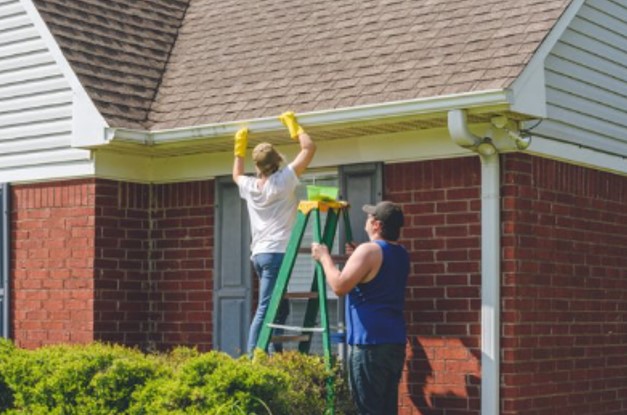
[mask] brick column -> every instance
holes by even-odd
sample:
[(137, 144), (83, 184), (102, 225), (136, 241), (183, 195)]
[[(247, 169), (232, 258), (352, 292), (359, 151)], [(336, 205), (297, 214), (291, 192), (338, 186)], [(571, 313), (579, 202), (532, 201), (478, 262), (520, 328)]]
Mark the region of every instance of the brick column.
[(55, 182), (12, 187), (12, 226), (11, 231), (12, 273), (11, 316), (13, 336), (18, 346), (32, 348), (47, 344), (64, 342), (85, 343), (93, 340), (93, 324), (94, 288), (93, 273), (95, 234), (95, 185), (93, 180), (78, 180), (69, 182)]
[(627, 246), (627, 178), (582, 167), (520, 154), (504, 155), (503, 214), (502, 363), (502, 415), (552, 414), (627, 414)]
[(167, 349), (180, 345), (194, 346), (208, 351), (212, 344), (213, 232), (214, 210), (213, 181), (159, 185), (138, 184), (96, 179), (16, 186), (12, 187), (12, 307), (11, 316), (13, 336), (19, 346), (30, 348), (57, 343), (85, 343), (98, 340), (151, 349)]
[(410, 250), (412, 265), (406, 297), (406, 316), (409, 338), (407, 363), (400, 391), (399, 413), (404, 414), (479, 414), (480, 380), (480, 239), (480, 162), (476, 156), (462, 159), (419, 162), (388, 165), (385, 170), (385, 198), (401, 203), (406, 217), (406, 224), (400, 240)]

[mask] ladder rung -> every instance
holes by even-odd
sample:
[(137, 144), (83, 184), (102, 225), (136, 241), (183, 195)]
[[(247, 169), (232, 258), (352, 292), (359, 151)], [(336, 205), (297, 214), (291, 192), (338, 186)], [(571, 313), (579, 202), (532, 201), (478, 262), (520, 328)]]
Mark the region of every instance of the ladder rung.
[(266, 326), (277, 329), (281, 329), (290, 331), (311, 332), (323, 332), (325, 331), (323, 327), (307, 327), (291, 326), (276, 324), (273, 323)]
[[(335, 262), (344, 262), (348, 261), (348, 259), (349, 255), (344, 254), (340, 255), (341, 254), (334, 255), (336, 254), (331, 254), (331, 259)], [(302, 248), (298, 248), (298, 253), (301, 254), (311, 254), (311, 248), (309, 247), (300, 247)]]
[[(350, 255), (342, 254), (343, 255), (337, 254), (332, 254), (331, 257), (334, 263), (344, 263), (348, 260), (349, 256)], [(311, 248), (309, 247), (302, 247), (298, 249), (298, 253), (301, 254), (310, 254), (311, 252)]]
[(284, 298), (289, 299), (313, 299), (318, 298), (318, 293), (316, 292), (289, 292), (284, 295)]
[(295, 342), (309, 341), (310, 340), (310, 336), (306, 335), (284, 335), (280, 336), (272, 336), (270, 340), (270, 341), (274, 343)]

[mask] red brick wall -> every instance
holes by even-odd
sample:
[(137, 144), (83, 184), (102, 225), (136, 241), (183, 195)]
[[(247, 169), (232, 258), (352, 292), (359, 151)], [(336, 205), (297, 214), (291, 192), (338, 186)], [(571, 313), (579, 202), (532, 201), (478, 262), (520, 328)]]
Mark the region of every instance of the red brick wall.
[(627, 414), (627, 178), (549, 160), (522, 155), (508, 155), (504, 158), (503, 213), (502, 362), (502, 415), (576, 414)]
[(23, 347), (32, 348), (46, 344), (63, 342), (84, 343), (93, 340), (93, 318), (94, 296), (93, 263), (95, 244), (95, 185), (93, 180), (78, 180), (69, 182), (55, 182), (12, 187), (11, 260), (12, 273), (11, 288), (11, 331), (17, 344)]
[(181, 345), (195, 346), (202, 350), (209, 350), (211, 346), (212, 322), (213, 214), (213, 181), (159, 185), (147, 185), (98, 180), (96, 259), (96, 337), (103, 340), (161, 350)]
[(32, 347), (61, 342), (88, 342), (94, 340), (108, 341), (150, 349), (166, 349), (176, 345), (193, 345), (202, 350), (210, 350), (212, 327), (213, 208), (213, 181), (164, 185), (145, 185), (95, 179), (58, 182), (12, 187), (12, 331), (17, 344), (24, 347)]
[(151, 260), (153, 290), (151, 301), (155, 315), (151, 341), (161, 349), (181, 345), (195, 346), (202, 351), (210, 350), (212, 345), (213, 289), (214, 199), (214, 181), (208, 181), (159, 185), (153, 186), (152, 224), (151, 235), (153, 254)]
[(96, 193), (96, 233), (94, 266), (95, 296), (94, 319), (95, 339), (129, 345), (137, 345), (143, 348), (148, 348), (148, 336), (153, 328), (149, 293), (152, 288), (149, 258), (151, 245), (149, 240), (150, 228), (149, 193), (150, 189), (148, 185), (102, 180), (97, 180)]
[(412, 268), (407, 291), (406, 302), (409, 341), (407, 367), (400, 390), (400, 413), (429, 415), (479, 414), (480, 303), (480, 163), (477, 157), (387, 165), (385, 171), (385, 198), (402, 203), (406, 217), (406, 226), (400, 239), (411, 252)]
[[(150, 186), (99, 180), (79, 180), (12, 187), (12, 330), (18, 344), (25, 347), (62, 342), (86, 342), (99, 339), (162, 349), (181, 344), (197, 345), (202, 351), (211, 348), (214, 196), (212, 181)], [(502, 414), (627, 414), (627, 180), (623, 177), (524, 155), (503, 155), (502, 369)], [(409, 333), (408, 362), (400, 392), (401, 414), (479, 414), (480, 336), (480, 162), (476, 156), (461, 159), (395, 164), (385, 168), (385, 198), (401, 202), (408, 221), (401, 240), (411, 251), (412, 267), (407, 294), (407, 317)]]

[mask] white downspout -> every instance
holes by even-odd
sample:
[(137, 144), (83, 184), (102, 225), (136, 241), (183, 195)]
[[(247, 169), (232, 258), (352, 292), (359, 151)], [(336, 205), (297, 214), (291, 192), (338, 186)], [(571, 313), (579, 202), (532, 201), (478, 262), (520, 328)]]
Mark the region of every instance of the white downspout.
[(481, 215), (482, 241), (481, 266), (482, 278), (481, 295), (482, 299), (481, 314), (481, 346), (482, 352), (481, 415), (498, 415), (500, 403), (500, 261), (501, 257), (500, 226), (500, 168), (499, 153), (495, 151), (492, 155), (480, 155), (482, 168)]
[(489, 139), (481, 139), (470, 132), (467, 125), (466, 114), (463, 110), (450, 110), (448, 114), (448, 127), (453, 141), (459, 145), (477, 152), (481, 160), (481, 321), (481, 415), (499, 415), (500, 402), (500, 254), (501, 250), (500, 239), (500, 172), (499, 153)]

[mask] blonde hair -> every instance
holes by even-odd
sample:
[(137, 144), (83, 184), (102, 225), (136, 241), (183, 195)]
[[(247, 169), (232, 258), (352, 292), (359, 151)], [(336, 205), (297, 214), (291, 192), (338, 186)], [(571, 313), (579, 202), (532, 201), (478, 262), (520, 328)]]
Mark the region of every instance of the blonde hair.
[(281, 163), (285, 161), (284, 156), (278, 153), (272, 144), (266, 142), (262, 142), (253, 149), (252, 157), (255, 164), (262, 176), (269, 176), (278, 170)]

